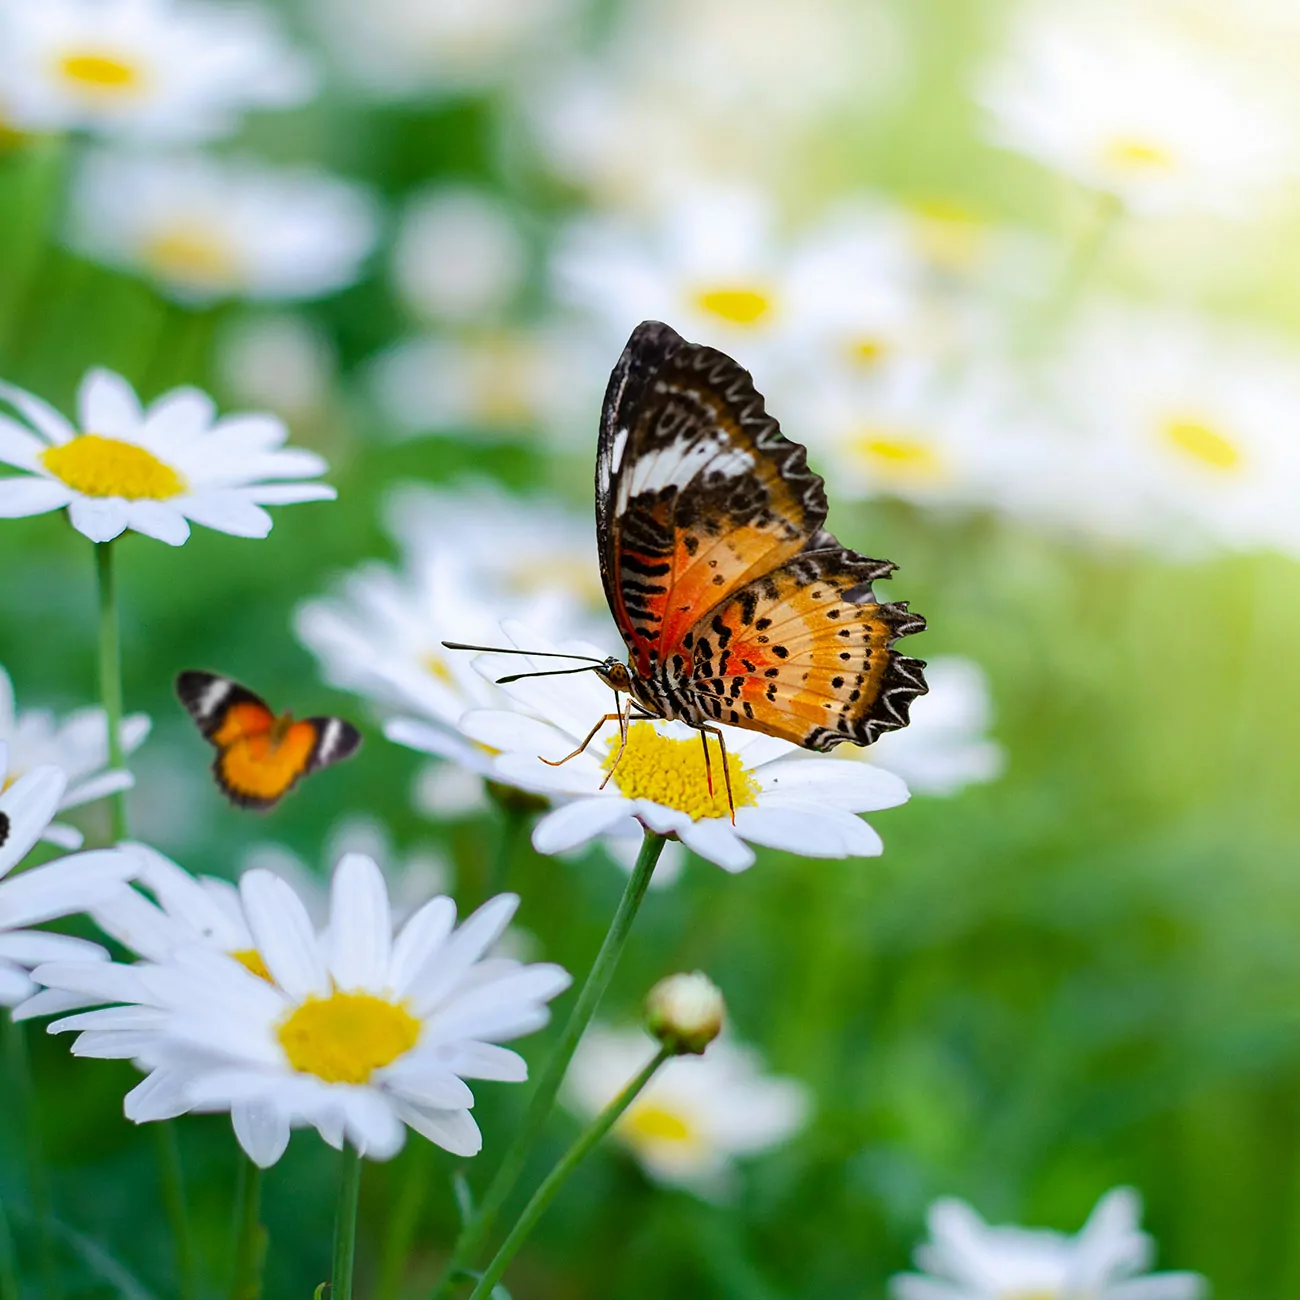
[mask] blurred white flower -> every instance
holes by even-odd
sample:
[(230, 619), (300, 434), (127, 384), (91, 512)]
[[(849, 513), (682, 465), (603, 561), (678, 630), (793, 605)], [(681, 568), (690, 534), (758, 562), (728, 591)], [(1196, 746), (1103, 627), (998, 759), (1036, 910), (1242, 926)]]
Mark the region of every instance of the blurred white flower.
[(1124, 5), (1069, 6), (1053, 4), (1027, 8), (1011, 32), (1008, 51), (984, 75), (979, 97), (989, 114), (989, 138), (1118, 199), (1141, 214), (1202, 209), (1228, 215), (1252, 213), (1261, 195), (1294, 177), (1300, 158), (1289, 111), (1217, 52), (1186, 40), (1171, 24), (1151, 21)]
[(527, 249), (517, 225), (505, 203), (487, 192), (463, 186), (441, 186), (424, 191), (409, 201), (403, 210), (393, 253), (392, 275), (398, 296), (419, 316), (435, 321), (474, 322), (497, 316), (518, 294), (527, 271)]
[[(81, 708), (57, 720), (52, 711), (40, 709), (17, 710), (11, 678), (0, 665), (0, 744), (7, 746), (8, 762), (2, 788), (12, 785), (24, 773), (48, 764), (58, 768), (68, 782), (57, 806), (59, 811), (70, 810), (132, 787), (134, 783), (131, 772), (109, 769), (108, 732), (105, 710), (97, 707)], [(119, 736), (124, 756), (134, 753), (149, 734), (151, 721), (145, 714), (133, 714), (122, 720)], [(52, 821), (41, 838), (65, 848), (79, 848), (83, 839), (80, 830)]]
[(1300, 352), (1271, 337), (1186, 316), (1114, 306), (1100, 307), (1082, 317), (1054, 363), (1041, 392), (1040, 437), (1024, 444), (1025, 471), (1017, 480), (1014, 507), (1044, 523), (1103, 539), (1148, 545), (1173, 556), (1197, 556), (1209, 550), (1274, 549), (1300, 556), (1300, 374)]
[(0, 479), (0, 518), (24, 517), (67, 508), (71, 524), (91, 541), (106, 542), (129, 529), (177, 546), (188, 540), (191, 522), (241, 537), (266, 537), (273, 523), (264, 506), (334, 499), (336, 491), (325, 483), (281, 480), (308, 480), (326, 471), (325, 462), (313, 452), (284, 446), (288, 433), (281, 420), (261, 413), (218, 417), (212, 399), (195, 388), (178, 388), (162, 395), (145, 409), (126, 380), (102, 368), (86, 374), (78, 390), (76, 427), (46, 402), (12, 385), (0, 383), (0, 398), (26, 418), (27, 426), (0, 414), (0, 461), (23, 472)]
[(306, 166), (274, 167), (246, 158), (218, 158), (201, 155), (151, 156), (104, 151), (87, 157), (73, 184), (70, 241), (80, 252), (103, 263), (146, 276), (172, 297), (184, 302), (206, 302), (231, 297), (258, 300), (317, 299), (354, 283), (378, 235), (378, 209), (365, 188)]
[(427, 94), (471, 93), (487, 89), (545, 59), (552, 47), (568, 38), (578, 6), (575, 0), (365, 0), (315, 0), (307, 7), (338, 64), (353, 81), (377, 98), (396, 98)]
[(519, 903), (515, 895), (499, 895), (457, 927), (455, 902), (443, 895), (431, 900), (402, 927), (394, 926), (382, 874), (369, 858), (351, 854), (333, 872), (329, 927), (318, 936), (293, 889), (267, 871), (248, 871), (239, 884), (240, 899), (262, 971), (202, 945), (178, 948), (162, 962), (134, 966), (57, 960), (40, 967), (39, 981), (54, 991), (113, 1006), (58, 1021), (50, 1031), (80, 1030), (73, 1052), (88, 1057), (133, 1060), (148, 1076), (126, 1097), (125, 1114), (136, 1122), (160, 1120), (195, 1110), (230, 1111), (237, 1139), (250, 1158), (264, 1168), (281, 1158), (293, 1127), (313, 1125), (332, 1146), (348, 1142), (371, 1159), (388, 1159), (403, 1146), (407, 1125), (448, 1151), (473, 1156), (482, 1144), (465, 1078), (523, 1081), (528, 1071), (522, 1057), (496, 1044), (539, 1030), (550, 1018), (546, 1004), (571, 982), (562, 968), (488, 956)]
[[(735, 1160), (768, 1150), (789, 1139), (805, 1125), (812, 1104), (808, 1088), (797, 1080), (767, 1076), (758, 1053), (724, 1038), (711, 1044), (702, 1057), (676, 1056), (665, 1063), (612, 1130), (652, 1179), (710, 1196), (726, 1195), (735, 1176)], [(569, 1109), (584, 1119), (595, 1115), (617, 1096), (653, 1053), (655, 1044), (641, 1030), (618, 1031), (598, 1024), (589, 1029), (578, 1048), (565, 1079), (562, 1098)]]
[(430, 848), (399, 855), (385, 826), (373, 817), (355, 813), (340, 819), (330, 828), (323, 851), (324, 871), (312, 867), (287, 846), (270, 842), (255, 844), (244, 853), (241, 871), (264, 868), (288, 882), (301, 899), (314, 924), (324, 926), (329, 916), (329, 872), (333, 864), (349, 853), (359, 853), (376, 862), (385, 878), (393, 919), (400, 924), (434, 896), (451, 892), (453, 873), (450, 864), (440, 852)]
[(1002, 747), (986, 735), (992, 720), (992, 702), (985, 673), (975, 661), (955, 656), (929, 658), (925, 672), (929, 692), (914, 703), (908, 727), (885, 735), (861, 752), (863, 759), (878, 763), (902, 778), (912, 793), (942, 796), (954, 794), (969, 785), (989, 782), (1001, 775), (1006, 761)]
[(996, 1297), (1056, 1300), (1197, 1300), (1208, 1291), (1203, 1278), (1191, 1272), (1150, 1273), (1155, 1251), (1151, 1237), (1140, 1230), (1141, 1202), (1135, 1191), (1119, 1187), (1103, 1196), (1078, 1234), (1071, 1236), (1050, 1230), (986, 1224), (972, 1208), (955, 1198), (936, 1201), (928, 1213), (929, 1241), (917, 1249), (914, 1257), (919, 1273), (896, 1275), (890, 1288), (896, 1300), (992, 1300)]
[(435, 760), (419, 768), (412, 782), (411, 801), (416, 812), (434, 821), (449, 821), (477, 815), (490, 807), (483, 774), (454, 762)]
[[(103, 897), (117, 890), (135, 869), (135, 860), (117, 848), (76, 854), (24, 871), (15, 877), (0, 880), (0, 1006), (12, 1007), (28, 998), (37, 989), (27, 972), (45, 960), (105, 965), (106, 952), (98, 945), (71, 936), (26, 928), (87, 910)], [(67, 786), (64, 774), (50, 764), (37, 767), (8, 782), (8, 746), (0, 739), (0, 877), (7, 877), (47, 833)]]
[(333, 347), (325, 335), (303, 317), (285, 314), (237, 319), (219, 334), (214, 361), (224, 389), (237, 401), (253, 406), (265, 407), (290, 420), (307, 418), (322, 411), (329, 399), (335, 377), (336, 359)]
[(540, 432), (559, 445), (588, 447), (593, 417), (610, 370), (606, 350), (593, 351), (588, 341), (557, 324), (471, 331), (462, 335), (429, 335), (399, 342), (377, 356), (369, 366), (368, 382), (373, 399), (396, 437), (442, 434), (485, 439), (522, 440)]
[(291, 107), (311, 97), (316, 79), (306, 61), (287, 44), (269, 10), (251, 6), (218, 6), (195, 0), (0, 0), (0, 97), (10, 124), (32, 131), (90, 130), (100, 135), (154, 141), (196, 140), (231, 134), (246, 110)]
[[(532, 842), (540, 853), (560, 853), (609, 834), (628, 835), (637, 822), (660, 835), (674, 835), (690, 850), (731, 872), (744, 871), (756, 861), (752, 843), (812, 857), (838, 858), (876, 856), (884, 850), (879, 835), (856, 814), (897, 806), (908, 799), (903, 781), (882, 769), (844, 759), (804, 757), (796, 745), (757, 732), (724, 726), (733, 813), (715, 737), (710, 743), (713, 762), (711, 787), (700, 733), (678, 722), (637, 720), (630, 724), (627, 745), (615, 768), (612, 761), (619, 748), (618, 724), (607, 720), (584, 751), (557, 765), (580, 746), (592, 727), (613, 708), (611, 692), (592, 672), (526, 679), (500, 687), (512, 708), (481, 708), (460, 718), (460, 728), (494, 755), (489, 764), (493, 779), (560, 801), (536, 826)], [(501, 631), (522, 653), (508, 657), (481, 655), (477, 665), (486, 676), (556, 667), (555, 659), (532, 659), (524, 650), (601, 657), (598, 649), (584, 642), (553, 644), (517, 623), (507, 622)]]

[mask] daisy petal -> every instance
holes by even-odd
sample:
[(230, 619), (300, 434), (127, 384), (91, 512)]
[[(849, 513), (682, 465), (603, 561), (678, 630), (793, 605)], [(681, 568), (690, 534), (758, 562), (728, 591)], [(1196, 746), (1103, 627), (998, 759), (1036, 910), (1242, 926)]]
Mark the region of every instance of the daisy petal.
[(287, 1147), (290, 1135), (290, 1124), (271, 1103), (247, 1101), (235, 1104), (231, 1109), (232, 1123), (237, 1140), (250, 1159), (260, 1168), (268, 1168), (278, 1161)]
[(28, 422), (52, 444), (59, 445), (69, 441), (76, 436), (76, 430), (56, 409), (35, 396), (13, 385), (0, 381), (0, 397), (21, 413)]
[(396, 1107), (398, 1116), (420, 1135), (454, 1155), (467, 1157), (477, 1155), (482, 1146), (481, 1132), (469, 1111), (428, 1111), (409, 1104), (398, 1102)]
[(616, 797), (595, 797), (574, 802), (556, 809), (542, 818), (534, 829), (532, 841), (534, 847), (539, 853), (548, 854), (560, 853), (577, 847), (600, 835), (625, 817), (628, 812), (627, 802)]
[[(4, 875), (26, 855), (45, 831), (56, 810), (66, 787), (66, 779), (60, 769), (45, 764), (25, 774), (0, 795), (0, 812), (6, 817), (6, 836), (0, 846), (0, 876)], [(0, 890), (0, 900), (9, 895)]]
[[(729, 872), (735, 873), (748, 869), (756, 861), (755, 854), (741, 840), (728, 821), (718, 818), (711, 818), (692, 823), (678, 832), (679, 838), (686, 847)], [(740, 809), (736, 811), (738, 823)]]
[(0, 887), (0, 925), (7, 929), (25, 927), (90, 909), (107, 897), (135, 873), (135, 860), (116, 849), (82, 852), (23, 872)]
[(303, 904), (288, 884), (265, 870), (255, 869), (245, 873), (240, 881), (240, 891), (255, 946), (275, 980), (292, 999), (299, 1000), (311, 995), (326, 997), (331, 992), (329, 974), (319, 952), (315, 932)]
[(77, 410), (82, 430), (109, 438), (133, 438), (141, 424), (143, 413), (134, 389), (120, 375), (103, 368), (95, 368), (88, 372), (83, 379), (77, 394)]
[(22, 476), (0, 478), (0, 518), (16, 518), (32, 516), (63, 508), (75, 499), (72, 491), (62, 483), (52, 479)]
[(140, 500), (131, 502), (128, 507), (128, 526), (135, 531), (173, 546), (179, 546), (188, 540), (191, 531), (182, 512), (174, 506), (161, 502)]
[(119, 498), (91, 498), (74, 496), (69, 505), (69, 517), (74, 527), (93, 542), (108, 542), (120, 535), (129, 525), (128, 503)]
[(250, 538), (264, 538), (271, 530), (273, 521), (267, 512), (244, 496), (228, 490), (216, 490), (185, 498), (181, 507), (185, 515), (194, 523), (235, 536)]
[(49, 445), (16, 421), (0, 414), (0, 462), (31, 472), (40, 472), (40, 457)]
[(328, 940), (330, 972), (337, 987), (345, 991), (361, 989), (382, 993), (388, 981), (391, 946), (392, 924), (387, 890), (382, 873), (374, 860), (362, 854), (346, 854), (335, 867), (331, 893), (331, 920)]

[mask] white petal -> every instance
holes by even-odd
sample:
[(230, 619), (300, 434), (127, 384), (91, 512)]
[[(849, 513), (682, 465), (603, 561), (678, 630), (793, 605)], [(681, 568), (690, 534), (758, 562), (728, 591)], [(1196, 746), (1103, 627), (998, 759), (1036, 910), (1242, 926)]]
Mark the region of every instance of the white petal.
[(0, 958), (27, 967), (34, 967), (43, 962), (74, 961), (106, 961), (109, 955), (101, 946), (90, 941), (71, 936), (46, 931), (12, 931), (0, 933)]
[(774, 800), (764, 806), (737, 809), (737, 830), (751, 842), (811, 857), (836, 858), (880, 855), (884, 844), (875, 830), (852, 813), (811, 802), (804, 804)]
[(250, 538), (263, 538), (270, 533), (273, 523), (271, 516), (259, 506), (229, 491), (217, 490), (182, 499), (181, 506), (185, 515), (193, 522), (234, 536)]
[[(52, 821), (41, 834), (41, 841), (72, 852), (79, 849), (84, 842), (84, 836), (81, 831), (72, 826)], [(72, 806), (64, 802), (62, 806), (66, 808)]]
[(407, 920), (394, 943), (388, 977), (388, 984), (393, 993), (400, 997), (406, 997), (411, 982), (420, 970), (446, 942), (454, 926), (457, 912), (455, 903), (450, 897), (438, 896), (426, 903)]
[(795, 759), (773, 763), (759, 773), (762, 791), (789, 795), (805, 803), (825, 802), (852, 812), (875, 811), (904, 804), (910, 795), (902, 778), (870, 763), (839, 759)]
[(6, 929), (19, 928), (88, 910), (105, 899), (136, 872), (136, 862), (131, 856), (115, 849), (82, 852), (26, 871), (0, 885), (0, 926)]
[(376, 992), (383, 991), (387, 985), (392, 941), (392, 921), (384, 877), (374, 860), (360, 853), (344, 855), (335, 869), (332, 882), (329, 936), (329, 967), (336, 986), (345, 991), (364, 989)]
[(90, 1029), (106, 1031), (158, 1029), (165, 1025), (168, 1013), (158, 1008), (130, 1005), (103, 1008), (74, 1015), (51, 1023), (48, 1027), (48, 1033), (78, 1032)]
[(151, 441), (160, 440), (160, 444), (166, 451), (166, 440), (191, 439), (207, 430), (216, 416), (216, 406), (209, 395), (194, 387), (180, 387), (164, 393), (151, 403), (145, 417), (145, 432)]
[(176, 506), (163, 502), (139, 500), (130, 503), (128, 507), (128, 526), (135, 531), (173, 546), (183, 545), (189, 539), (190, 529), (184, 515)]
[(128, 527), (128, 504), (120, 498), (90, 498), (76, 495), (69, 504), (69, 517), (74, 527), (91, 541), (98, 542), (112, 541)]
[(95, 368), (88, 372), (83, 379), (77, 394), (77, 407), (81, 428), (85, 432), (113, 438), (129, 437), (137, 433), (142, 422), (143, 414), (138, 398), (130, 384), (118, 374), (103, 368)]
[(488, 901), (465, 921), (446, 944), (432, 955), (411, 980), (408, 998), (416, 1015), (423, 1016), (456, 987), (467, 972), (500, 937), (508, 925), (519, 903), (518, 895), (502, 894)]
[(470, 710), (460, 719), (459, 728), (472, 739), (497, 751), (522, 753), (531, 757), (540, 757), (555, 761), (563, 758), (575, 749), (574, 741), (548, 723), (506, 710)]
[(248, 501), (261, 506), (293, 504), (337, 499), (337, 489), (325, 483), (288, 483), (260, 485), (241, 490), (241, 495)]
[(0, 414), (0, 462), (31, 472), (39, 472), (41, 454), (48, 448), (48, 444), (16, 421)]
[(13, 1007), (29, 999), (36, 990), (36, 984), (24, 971), (7, 963), (0, 962), (0, 1006)]
[(185, 1075), (166, 1069), (156, 1069), (126, 1095), (124, 1102), (125, 1117), (137, 1123), (175, 1118), (188, 1112), (191, 1107), (185, 1093)]
[(433, 1063), (433, 1054), (411, 1053), (388, 1066), (378, 1076), (384, 1087), (417, 1105), (432, 1109), (470, 1109), (474, 1103), (473, 1094), (466, 1084), (449, 1070)]
[(399, 1117), (423, 1137), (455, 1155), (468, 1157), (478, 1154), (482, 1146), (481, 1134), (470, 1111), (429, 1111), (398, 1101), (395, 1105)]
[(76, 431), (63, 415), (47, 403), (22, 389), (4, 382), (0, 382), (0, 398), (7, 402), (22, 414), (35, 429), (56, 445), (68, 442), (76, 435)]
[(347, 1089), (344, 1099), (346, 1134), (361, 1155), (376, 1161), (387, 1160), (398, 1153), (405, 1141), (405, 1131), (392, 1102), (375, 1089), (366, 1087)]
[(300, 899), (287, 883), (264, 870), (255, 869), (245, 873), (240, 881), (240, 890), (254, 944), (275, 981), (297, 1002), (311, 995), (326, 997), (331, 991), (328, 971), (322, 958), (310, 919)]
[(5, 815), (5, 837), (0, 843), (0, 876), (4, 875), (29, 852), (51, 821), (66, 787), (66, 779), (62, 771), (52, 765), (43, 765), (25, 774), (0, 796), (0, 812)]
[(569, 987), (572, 981), (568, 973), (558, 965), (540, 964), (528, 967), (490, 985), (458, 995), (429, 1019), (428, 1032), (444, 1041), (458, 1039), (492, 1040), (502, 1035), (482, 1029), (484, 1025), (500, 1023), (500, 1013), (504, 1009), (511, 1018), (517, 1010), (523, 1010), (530, 1019), (541, 1003), (545, 1003)]
[(238, 1142), (250, 1159), (260, 1168), (268, 1168), (278, 1161), (287, 1147), (290, 1135), (290, 1124), (270, 1102), (239, 1102), (231, 1108), (232, 1125)]
[(552, 854), (564, 852), (587, 842), (608, 830), (626, 816), (629, 810), (627, 802), (617, 797), (600, 796), (576, 801), (551, 811), (539, 821), (533, 832), (532, 841), (534, 847), (539, 853)]
[(31, 516), (62, 508), (74, 499), (74, 493), (61, 482), (41, 477), (15, 476), (0, 478), (0, 518), (15, 518)]
[(743, 843), (731, 826), (728, 819), (712, 818), (694, 822), (677, 833), (685, 846), (700, 856), (733, 873), (748, 869), (756, 859), (751, 849)]

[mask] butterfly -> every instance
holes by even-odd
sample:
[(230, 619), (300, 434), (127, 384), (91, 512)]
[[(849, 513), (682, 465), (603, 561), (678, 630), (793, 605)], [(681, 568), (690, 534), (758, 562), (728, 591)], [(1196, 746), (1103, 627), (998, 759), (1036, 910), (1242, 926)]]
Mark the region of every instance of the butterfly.
[(212, 767), (220, 790), (237, 806), (268, 810), (284, 797), (303, 776), (352, 756), (361, 743), (360, 732), (351, 724), (337, 717), (313, 717), (297, 721), (288, 713), (277, 716), (257, 694), (225, 676), (193, 669), (177, 675), (176, 693), (206, 739), (218, 750)]
[[(927, 626), (904, 602), (879, 603), (872, 588), (896, 567), (845, 548), (824, 527), (828, 509), (823, 480), (807, 466), (806, 448), (784, 436), (745, 369), (719, 350), (688, 342), (666, 324), (649, 320), (635, 328), (609, 380), (601, 418), (595, 474), (596, 516), (601, 576), (609, 607), (628, 650), (628, 660), (593, 661), (591, 667), (616, 693), (616, 712), (603, 717), (571, 758), (583, 751), (606, 722), (617, 719), (624, 746), (630, 716), (678, 720), (700, 731), (712, 790), (708, 737), (717, 737), (729, 785), (722, 722), (777, 737), (818, 752), (847, 741), (863, 745), (907, 724), (910, 701), (927, 690), (923, 661), (897, 653), (894, 642)], [(627, 711), (617, 702), (620, 692), (630, 697)]]

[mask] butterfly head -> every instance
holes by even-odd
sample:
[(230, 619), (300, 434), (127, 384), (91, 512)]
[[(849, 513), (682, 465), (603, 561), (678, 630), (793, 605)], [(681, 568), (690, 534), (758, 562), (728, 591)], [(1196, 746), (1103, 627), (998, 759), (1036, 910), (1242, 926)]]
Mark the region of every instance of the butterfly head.
[(632, 674), (626, 664), (611, 655), (593, 669), (599, 679), (616, 692), (633, 694)]

